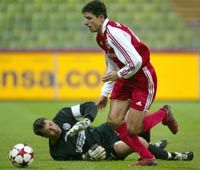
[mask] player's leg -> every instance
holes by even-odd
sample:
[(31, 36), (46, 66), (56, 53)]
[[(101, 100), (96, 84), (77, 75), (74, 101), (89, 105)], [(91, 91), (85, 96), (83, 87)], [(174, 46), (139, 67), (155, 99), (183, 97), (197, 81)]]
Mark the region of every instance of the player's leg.
[[(137, 150), (134, 150), (140, 153), (140, 158), (137, 164), (135, 165), (155, 165), (156, 161), (153, 155), (147, 148), (143, 146), (138, 137), (137, 134), (143, 132), (144, 120), (143, 122), (146, 112), (146, 111), (151, 105), (154, 99), (156, 93), (157, 85), (157, 81), (155, 73), (153, 69), (151, 69), (152, 73), (147, 69), (142, 73), (140, 73), (138, 79), (137, 77), (137, 81), (133, 81), (132, 88), (130, 108), (126, 116), (127, 128), (129, 132), (132, 136), (131, 135), (132, 140), (136, 143), (135, 146)], [(156, 123), (161, 122), (159, 121), (163, 120), (163, 114), (162, 116), (161, 114), (162, 118), (156, 121)]]
[[(139, 145), (139, 142), (135, 142), (138, 140), (136, 134), (140, 133), (145, 129), (146, 131), (149, 130), (157, 124), (159, 123), (166, 118), (167, 114), (166, 110), (162, 109), (161, 109), (156, 112), (151, 114), (152, 115), (145, 116), (145, 112), (134, 109), (135, 105), (134, 106), (135, 102), (132, 102), (132, 108), (129, 109), (126, 119), (128, 132), (132, 134), (132, 139), (136, 144), (135, 148), (138, 150), (134, 150), (139, 152), (141, 157), (138, 162), (138, 165), (149, 165), (154, 164), (155, 161), (153, 157), (153, 152), (149, 152), (149, 150)], [(161, 152), (158, 151), (159, 156), (163, 158), (166, 158), (167, 156), (167, 152), (163, 151)], [(138, 145), (138, 148), (136, 148), (137, 147)]]
[(128, 130), (130, 134), (134, 135), (139, 134), (143, 132), (143, 121), (145, 114), (145, 112), (144, 111), (140, 111), (133, 108), (130, 108), (127, 113), (126, 119), (127, 127)]
[(153, 154), (148, 150), (148, 148), (143, 145), (139, 139), (137, 135), (138, 134), (142, 132), (143, 126), (143, 121), (145, 114), (145, 112), (144, 111), (140, 111), (133, 108), (130, 108), (127, 115), (126, 119), (127, 127), (129, 134), (131, 134), (131, 138), (135, 145), (135, 151), (139, 153), (140, 154), (140, 158), (136, 165), (155, 165), (156, 163), (156, 161)]
[[(128, 99), (132, 99), (134, 98), (133, 93), (135, 86), (132, 82), (128, 81), (117, 81), (117, 82), (114, 87), (110, 98), (111, 100), (111, 107), (110, 112), (108, 118), (108, 122), (110, 122), (112, 126), (112, 127), (117, 128), (116, 131), (118, 132), (120, 139), (126, 143), (132, 150), (138, 153), (139, 153), (141, 158), (145, 158), (137, 165), (155, 165), (156, 163), (154, 157), (150, 152), (140, 141), (137, 135), (131, 135), (127, 129), (127, 127), (126, 123), (122, 123), (121, 125), (117, 127), (118, 124), (124, 117), (126, 113), (130, 103), (129, 104)], [(135, 126), (140, 125), (139, 129), (141, 129), (142, 122), (144, 117), (144, 112), (143, 112), (145, 104), (141, 106), (141, 104), (140, 99), (138, 104), (138, 101), (134, 104), (138, 105), (142, 108), (143, 109), (136, 113), (138, 115), (137, 119), (138, 119), (140, 124), (137, 123)], [(140, 89), (138, 95), (139, 96), (143, 97), (143, 93), (142, 95), (143, 90)], [(146, 98), (145, 96), (145, 100), (146, 102)], [(134, 118), (134, 116), (130, 118)], [(131, 127), (131, 125), (128, 126)], [(148, 89), (147, 92), (148, 94)]]
[(166, 105), (157, 111), (153, 113), (149, 114), (148, 114), (144, 117), (143, 124), (143, 130), (144, 132), (149, 130), (156, 125), (162, 121), (163, 124), (167, 126), (168, 126), (168, 127), (173, 134), (176, 134), (178, 131), (178, 124), (173, 115), (169, 106), (167, 105)]
[[(124, 120), (125, 114), (126, 114), (130, 104), (128, 100), (121, 101), (121, 100), (112, 99), (111, 102), (110, 111), (108, 117), (108, 121), (112, 128), (113, 128), (118, 132), (120, 139), (126, 143), (132, 150), (139, 153), (141, 157), (143, 157), (152, 159), (153, 157), (153, 155), (148, 150), (140, 141), (137, 135), (132, 136), (128, 131), (127, 128), (126, 123), (122, 123), (119, 127), (119, 124)], [(141, 121), (142, 123), (142, 118)]]
[[(126, 143), (120, 140), (116, 141), (115, 142), (113, 145), (114, 152), (117, 159), (121, 159), (122, 160), (124, 159), (129, 155), (134, 152)], [(148, 143), (143, 138), (139, 137), (140, 141), (147, 147), (148, 147)]]
[(130, 106), (130, 101), (129, 99), (131, 98), (132, 88), (128, 88), (126, 82), (121, 79), (120, 79), (118, 80), (117, 80), (113, 88), (110, 98), (110, 108), (107, 121), (108, 121), (112, 128), (115, 129), (124, 121), (125, 116)]
[[(162, 139), (156, 142), (152, 143), (151, 144), (161, 149), (163, 149), (168, 145), (168, 141), (166, 139)], [(150, 139), (148, 142), (150, 143)]]
[(129, 155), (134, 152), (126, 143), (121, 140), (117, 141), (113, 144), (113, 152), (115, 156), (116, 159), (119, 160), (123, 160)]
[[(146, 141), (146, 140), (141, 137), (139, 137), (141, 142), (144, 144), (157, 159), (168, 160), (185, 161), (191, 161), (193, 158), (193, 152), (189, 151), (185, 152), (169, 152), (165, 150), (160, 148), (157, 146), (153, 144), (148, 144)], [(120, 159), (122, 160), (124, 159), (133, 152), (127, 144), (122, 141), (118, 141), (114, 143), (113, 147), (116, 159)], [(162, 144), (163, 140), (166, 146), (166, 144), (165, 139), (164, 141), (163, 139), (160, 143), (159, 141), (159, 146), (162, 145)]]
[(110, 110), (109, 112), (107, 121), (113, 129), (116, 129), (124, 120), (126, 114), (128, 109), (129, 109), (130, 102), (127, 100), (121, 100), (115, 99), (111, 99), (110, 104)]
[(144, 138), (149, 144), (151, 140), (151, 136), (150, 131), (145, 131), (147, 132), (140, 133), (138, 136)]
[(138, 137), (135, 134), (134, 137), (130, 134), (127, 128), (127, 122), (122, 123), (123, 120), (124, 122), (124, 119), (130, 104), (128, 100), (120, 101), (122, 100), (111, 99), (110, 111), (108, 117), (108, 122), (111, 126), (114, 129), (118, 132), (120, 139), (126, 143), (132, 150), (139, 153), (141, 157), (152, 158), (153, 156), (144, 145), (140, 142)]
[(143, 90), (139, 87), (135, 87), (132, 92), (132, 99), (130, 104), (130, 108), (128, 112), (126, 117), (127, 127), (130, 133), (134, 135), (135, 134), (137, 134), (148, 131), (149, 130), (156, 125), (166, 118), (167, 114), (166, 109), (162, 108), (158, 110), (158, 111), (151, 114), (146, 114), (150, 107), (154, 99), (156, 90), (154, 83), (152, 83), (152, 81), (150, 85), (148, 85), (149, 82), (146, 82), (146, 88), (143, 89)]
[[(153, 148), (151, 147), (153, 146), (162, 150), (161, 151), (161, 152), (165, 151), (167, 152), (167, 156), (162, 156), (158, 157), (160, 156), (158, 154), (160, 153), (155, 153), (153, 154), (157, 157), (156, 158), (160, 159), (171, 160), (175, 160), (190, 161), (193, 159), (193, 153), (192, 151), (180, 152), (170, 152), (163, 149), (167, 146), (168, 142), (167, 140), (163, 139), (156, 142), (152, 143), (150, 143), (149, 146), (151, 152)], [(156, 150), (154, 151), (159, 152), (157, 148)]]
[(153, 69), (149, 65), (149, 70), (146, 66), (143, 70), (143, 74), (141, 74), (141, 78), (142, 80), (137, 82), (132, 90), (132, 98), (129, 111), (127, 117), (127, 126), (131, 134), (138, 134), (149, 130), (156, 125), (162, 121), (164, 125), (167, 125), (174, 135), (175, 134), (176, 134), (178, 130), (178, 126), (176, 121), (174, 118), (170, 108), (167, 104), (162, 108), (155, 112), (154, 113), (145, 115), (145, 114), (150, 108), (154, 100), (156, 94), (157, 88), (157, 80), (155, 72), (151, 70)]
[[(143, 137), (139, 137), (139, 139), (150, 151), (157, 159), (169, 160), (168, 159), (172, 158), (171, 154), (164, 150), (159, 148), (152, 144), (148, 144), (148, 143)], [(122, 159), (122, 160), (124, 159), (129, 155), (135, 151), (132, 151), (130, 147), (125, 143), (122, 141), (116, 141), (113, 146), (114, 151), (115, 155), (116, 158), (118, 159)]]
[(146, 141), (147, 144), (145, 145), (147, 146), (149, 151), (157, 158), (155, 159), (161, 159), (168, 160), (169, 156), (170, 158), (170, 153), (166, 152), (168, 151), (163, 150), (167, 145), (168, 144), (167, 140), (161, 140), (154, 143), (150, 143), (150, 131), (149, 131), (139, 134), (141, 142), (142, 141)]
[(188, 151), (186, 152), (169, 152), (170, 156), (169, 156), (168, 160), (175, 160), (178, 161), (176, 160), (181, 161), (189, 161), (193, 160), (193, 152), (192, 151)]
[(157, 159), (168, 160), (187, 161), (191, 161), (193, 158), (193, 152), (189, 151), (185, 152), (169, 152), (164, 149), (162, 149), (158, 147), (157, 147), (153, 144), (149, 144), (148, 149), (152, 152), (150, 153), (154, 154)]

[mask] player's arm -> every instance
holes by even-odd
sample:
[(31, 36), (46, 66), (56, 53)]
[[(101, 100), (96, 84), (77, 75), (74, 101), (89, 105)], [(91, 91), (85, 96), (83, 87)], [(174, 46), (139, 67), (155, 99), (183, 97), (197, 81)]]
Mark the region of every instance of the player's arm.
[(132, 44), (131, 41), (130, 35), (122, 30), (117, 28), (112, 27), (108, 27), (108, 44), (114, 49), (115, 53), (120, 61), (126, 65), (117, 72), (119, 78), (128, 78), (135, 74), (140, 68), (142, 64), (142, 58), (138, 52), (136, 50)]
[(106, 74), (112, 71), (116, 71), (117, 70), (116, 66), (110, 58), (105, 54), (106, 64), (106, 71), (105, 75), (104, 75), (102, 80), (104, 81), (104, 84), (101, 90), (101, 94), (99, 100), (97, 101), (97, 105), (98, 109), (102, 109), (106, 107), (107, 103), (107, 100), (108, 96), (111, 92), (113, 88), (115, 82), (113, 81), (105, 81), (103, 80)]
[(93, 102), (84, 102), (86, 103), (79, 104), (71, 107), (72, 114), (76, 119), (83, 118), (83, 120), (79, 121), (68, 131), (68, 135), (73, 136), (77, 134), (79, 132), (86, 129), (90, 126), (91, 122), (93, 122), (96, 116), (97, 112), (97, 107), (95, 103)]
[[(101, 95), (106, 97), (110, 94), (112, 90), (114, 85), (114, 81), (108, 81), (104, 82), (104, 84), (101, 90)], [(117, 71), (117, 68), (114, 62), (105, 54), (106, 64), (106, 71), (105, 75), (110, 72), (113, 71)]]

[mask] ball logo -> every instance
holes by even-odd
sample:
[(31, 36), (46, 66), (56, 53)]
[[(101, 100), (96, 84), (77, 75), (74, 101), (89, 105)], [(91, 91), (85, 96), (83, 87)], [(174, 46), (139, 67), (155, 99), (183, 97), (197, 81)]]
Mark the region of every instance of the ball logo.
[(34, 152), (32, 148), (29, 145), (20, 143), (15, 145), (11, 148), (11, 149), (9, 153), (9, 158), (12, 164), (17, 167), (26, 167), (31, 165), (33, 161)]

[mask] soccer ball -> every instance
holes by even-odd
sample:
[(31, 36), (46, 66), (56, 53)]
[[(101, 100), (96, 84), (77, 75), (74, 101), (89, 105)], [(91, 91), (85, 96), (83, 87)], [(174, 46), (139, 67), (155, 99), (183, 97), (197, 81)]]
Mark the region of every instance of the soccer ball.
[(30, 165), (33, 161), (33, 158), (34, 154), (33, 150), (30, 146), (26, 144), (20, 144), (22, 143), (14, 145), (11, 149), (9, 153), (9, 158), (12, 164), (17, 167), (26, 167)]

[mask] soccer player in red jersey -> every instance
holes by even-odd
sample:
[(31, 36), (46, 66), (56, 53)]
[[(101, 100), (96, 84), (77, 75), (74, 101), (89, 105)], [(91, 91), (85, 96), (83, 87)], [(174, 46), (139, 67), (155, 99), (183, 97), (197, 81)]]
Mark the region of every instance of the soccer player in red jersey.
[(129, 27), (114, 21), (109, 20), (107, 16), (106, 6), (102, 1), (94, 0), (87, 3), (82, 9), (82, 13), (85, 19), (84, 23), (91, 32), (97, 32), (96, 40), (98, 44), (103, 51), (104, 52), (107, 66), (106, 72), (102, 79), (104, 83), (101, 95), (97, 103), (98, 108), (104, 108), (107, 103), (107, 96), (111, 93), (110, 109), (108, 117), (108, 121), (111, 127), (117, 131), (121, 139), (133, 150), (139, 153), (140, 157), (136, 165), (156, 165), (156, 159), (149, 151), (139, 140), (137, 134), (147, 131), (160, 122), (167, 126), (175, 135), (178, 131), (178, 124), (174, 118), (169, 106), (167, 104), (156, 112), (151, 114), (146, 114), (154, 100), (157, 88), (157, 80), (156, 73), (150, 61), (150, 52), (147, 46), (143, 43), (140, 40)]

